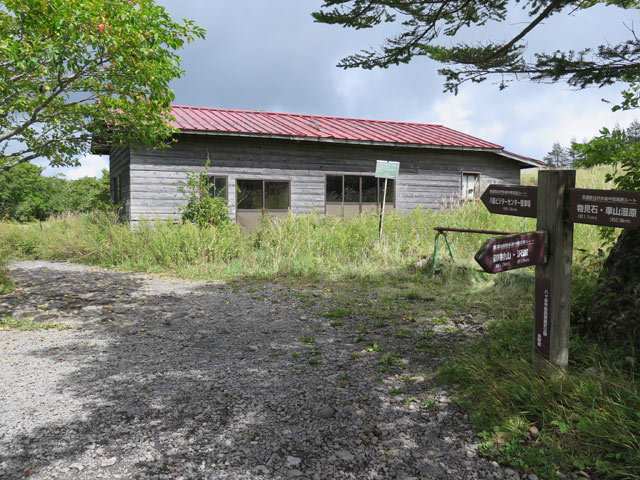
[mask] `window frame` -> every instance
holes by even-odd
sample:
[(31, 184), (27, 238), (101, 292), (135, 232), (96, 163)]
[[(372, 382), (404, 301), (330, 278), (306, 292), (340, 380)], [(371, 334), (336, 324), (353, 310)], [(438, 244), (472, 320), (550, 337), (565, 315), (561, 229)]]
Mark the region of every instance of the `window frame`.
[[(215, 188), (215, 179), (218, 178), (224, 178), (226, 183), (224, 194), (224, 196), (221, 196), (217, 197), (213, 194), (213, 198), (222, 198), (226, 201), (228, 201), (229, 180), (228, 175), (207, 174), (207, 184), (211, 186), (211, 182), (209, 182), (209, 179), (213, 179), (214, 190)], [(210, 193), (210, 189), (207, 189), (207, 192)]]
[[(324, 209), (326, 215), (327, 209), (327, 205), (359, 205), (359, 211), (361, 214), (363, 205), (376, 205), (377, 208), (381, 208), (382, 201), (381, 192), (382, 187), (381, 182), (383, 182), (384, 178), (375, 177), (375, 174), (365, 174), (349, 172), (347, 173), (335, 173), (327, 172), (324, 176)], [(341, 194), (342, 200), (341, 202), (327, 202), (327, 176), (338, 176), (342, 177), (342, 190)], [(359, 187), (358, 202), (345, 202), (344, 199), (345, 193), (344, 189), (345, 185), (345, 176), (357, 176)], [(363, 202), (362, 199), (363, 195), (362, 180), (363, 177), (371, 177), (377, 179), (376, 202)], [(387, 196), (386, 206), (392, 206), (395, 208), (396, 201), (397, 179), (388, 179), (394, 181), (394, 197), (393, 202), (389, 202)]]
[[(239, 207), (239, 196), (237, 193), (236, 196), (235, 207), (237, 211), (250, 212), (261, 212), (265, 211), (270, 212), (288, 212), (291, 208), (291, 180), (289, 179), (284, 180), (268, 178), (269, 179), (257, 178), (236, 178), (235, 183), (235, 187), (238, 187), (238, 182), (243, 181), (258, 181), (262, 182), (262, 203), (263, 207), (259, 209), (247, 209)], [(285, 209), (267, 209), (264, 207), (266, 198), (266, 192), (265, 183), (270, 182), (288, 183), (288, 207)]]
[[(481, 175), (481, 172), (475, 171), (462, 171), (460, 177), (460, 195), (461, 193), (460, 200), (463, 201), (472, 201), (476, 200), (480, 197), (481, 193), (479, 191)], [(467, 198), (466, 192), (463, 191), (465, 183), (465, 175), (471, 176), (471, 175), (475, 176), (474, 198)]]

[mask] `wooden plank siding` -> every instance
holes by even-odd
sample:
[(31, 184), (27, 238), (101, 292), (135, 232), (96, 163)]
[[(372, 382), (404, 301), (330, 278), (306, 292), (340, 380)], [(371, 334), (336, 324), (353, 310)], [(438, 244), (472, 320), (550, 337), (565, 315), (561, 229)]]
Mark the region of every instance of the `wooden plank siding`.
[[(401, 211), (417, 208), (441, 208), (451, 200), (458, 201), (461, 190), (462, 172), (479, 172), (481, 184), (497, 183), (518, 184), (520, 177), (520, 163), (489, 152), (458, 151), (400, 147), (381, 147), (287, 140), (246, 138), (183, 134), (179, 136), (179, 141), (164, 151), (155, 151), (130, 149), (130, 180), (128, 217), (133, 223), (143, 218), (154, 219), (179, 218), (178, 207), (185, 203), (185, 197), (175, 189), (179, 183), (186, 180), (188, 172), (203, 171), (207, 156), (210, 160), (209, 174), (228, 177), (228, 196), (231, 218), (236, 219), (236, 180), (242, 179), (290, 180), (291, 210), (296, 215), (315, 211), (325, 213), (325, 175), (330, 174), (360, 174), (373, 175), (377, 159), (400, 161), (400, 174), (396, 184), (396, 208)], [(112, 168), (122, 168), (124, 156), (117, 150), (112, 155)]]
[(120, 182), (122, 209), (120, 213), (122, 220), (126, 221), (130, 221), (131, 180), (130, 175), (130, 148), (126, 147), (120, 148), (112, 148), (109, 157), (109, 165), (111, 192), (111, 199), (115, 200), (116, 192), (113, 191), (114, 179), (120, 176)]

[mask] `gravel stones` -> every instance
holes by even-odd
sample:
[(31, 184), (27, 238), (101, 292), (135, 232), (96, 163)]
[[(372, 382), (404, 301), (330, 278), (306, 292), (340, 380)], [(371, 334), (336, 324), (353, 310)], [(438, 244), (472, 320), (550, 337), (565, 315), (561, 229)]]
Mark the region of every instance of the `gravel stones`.
[(334, 416), (335, 412), (335, 410), (331, 407), (327, 406), (320, 409), (317, 414), (317, 417), (323, 419), (328, 419)]
[[(67, 323), (74, 329), (57, 331), (0, 331), (0, 478), (5, 479), (190, 479), (344, 479), (441, 478), (474, 479), (507, 478), (504, 469), (477, 456), (477, 439), (458, 406), (423, 372), (403, 384), (398, 375), (378, 372), (381, 354), (367, 352), (354, 340), (361, 318), (344, 318), (344, 326), (334, 327), (321, 317), (326, 306), (307, 307), (291, 294), (291, 286), (274, 284), (252, 288), (119, 273), (92, 267), (46, 262), (19, 262), (11, 265), (18, 289), (0, 299), (0, 314)], [(405, 399), (431, 391), (433, 401), (427, 409)], [(435, 371), (440, 360), (425, 355), (421, 363), (422, 372)], [(315, 302), (331, 302), (329, 294), (310, 294)], [(390, 395), (390, 388), (404, 388), (403, 396)], [(406, 339), (394, 337), (387, 339), (401, 347)], [(314, 343), (302, 343), (301, 337), (314, 338)]]

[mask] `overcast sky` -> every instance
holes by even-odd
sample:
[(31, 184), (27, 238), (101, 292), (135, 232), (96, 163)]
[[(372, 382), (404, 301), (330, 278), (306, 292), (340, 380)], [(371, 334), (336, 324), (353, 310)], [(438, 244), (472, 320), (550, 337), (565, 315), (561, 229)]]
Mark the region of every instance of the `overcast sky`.
[[(385, 34), (393, 33), (397, 27), (386, 25), (375, 31), (358, 31), (314, 23), (310, 14), (322, 4), (320, 0), (158, 0), (175, 19), (191, 18), (207, 30), (207, 38), (191, 44), (182, 51), (184, 76), (172, 83), (176, 104), (185, 105), (325, 115), (441, 124), (504, 146), (507, 150), (540, 159), (558, 142), (567, 147), (572, 138), (580, 140), (594, 136), (602, 126), (627, 125), (637, 116), (637, 112), (612, 113), (602, 99), (619, 100), (619, 87), (576, 90), (564, 84), (544, 85), (522, 81), (500, 92), (492, 78), (482, 84), (465, 84), (457, 96), (442, 91), (443, 78), (437, 74), (438, 64), (423, 58), (415, 58), (412, 63), (383, 70), (343, 70), (335, 66), (342, 57), (359, 50), (378, 47)], [(531, 50), (579, 49), (605, 42), (615, 43), (630, 36), (627, 27), (638, 19), (637, 11), (626, 11), (613, 7), (598, 6), (571, 16), (560, 15), (537, 28), (527, 40)], [(507, 21), (464, 34), (463, 40), (508, 39), (520, 30), (525, 17), (518, 11)], [(71, 169), (46, 169), (48, 174), (63, 172), (69, 179), (96, 174), (109, 166), (106, 157), (90, 156), (82, 159), (82, 166)]]

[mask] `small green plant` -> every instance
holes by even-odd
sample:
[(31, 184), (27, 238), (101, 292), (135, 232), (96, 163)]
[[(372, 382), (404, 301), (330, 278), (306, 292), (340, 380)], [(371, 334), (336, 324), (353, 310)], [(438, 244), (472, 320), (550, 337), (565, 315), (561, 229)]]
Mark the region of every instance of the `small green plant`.
[(313, 348), (309, 352), (308, 351), (309, 355), (316, 356), (321, 354), (321, 351), (317, 348)]
[(336, 327), (343, 326), (344, 324), (344, 322), (339, 320), (332, 320), (329, 322), (332, 327)]
[(371, 341), (367, 347), (366, 350), (368, 352), (381, 352), (384, 350), (383, 349), (379, 344), (377, 341)]
[(343, 372), (339, 375), (338, 375), (337, 379), (343, 381), (349, 380), (349, 376), (348, 374)]
[(322, 314), (323, 317), (328, 318), (341, 318), (352, 314), (355, 312), (351, 309), (340, 308), (336, 308), (334, 309), (326, 312)]
[(307, 344), (313, 344), (315, 343), (315, 339), (314, 337), (306, 336), (302, 336), (301, 339), (302, 343)]
[(207, 157), (204, 172), (189, 172), (187, 175), (187, 180), (180, 183), (177, 187), (178, 192), (184, 194), (187, 198), (187, 203), (179, 208), (183, 221), (189, 221), (201, 228), (212, 226), (217, 226), (230, 223), (231, 221), (229, 214), (227, 201), (223, 196), (227, 187), (212, 191), (216, 186), (210, 182), (212, 178), (208, 171), (210, 163), (209, 157)]
[(395, 337), (400, 338), (408, 338), (412, 336), (412, 331), (408, 329), (400, 329), (395, 332)]
[(320, 365), (321, 361), (320, 359), (316, 357), (313, 357), (308, 360), (309, 365), (314, 366)]
[(430, 399), (426, 399), (419, 403), (422, 408), (429, 409), (435, 407), (436, 403), (434, 400)]
[(57, 330), (65, 330), (73, 328), (70, 324), (55, 322), (37, 322), (31, 318), (23, 319), (14, 319), (9, 316), (5, 316), (0, 319), (0, 330), (38, 331), (54, 329)]
[(357, 336), (355, 342), (356, 340), (356, 343), (365, 341), (366, 340), (366, 336), (363, 334), (361, 334)]
[(390, 353), (383, 356), (380, 361), (380, 364), (391, 366), (400, 366), (403, 364), (399, 355), (395, 353)]
[(353, 360), (357, 360), (356, 359), (360, 358), (360, 354), (357, 352), (353, 352), (350, 354), (350, 358)]
[(412, 397), (408, 397), (404, 399), (404, 403), (407, 405), (411, 404), (412, 403), (419, 403), (419, 401), (417, 397), (413, 396)]
[(298, 359), (300, 355), (296, 352), (293, 352), (291, 356), (293, 357), (291, 358)]
[(396, 387), (394, 386), (389, 389), (389, 394), (392, 396), (396, 396), (401, 394), (405, 391), (403, 387)]

